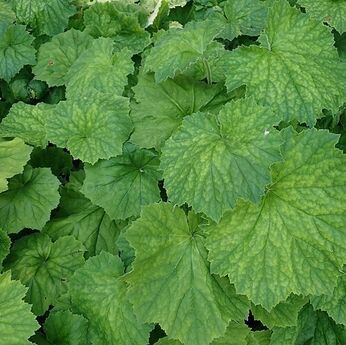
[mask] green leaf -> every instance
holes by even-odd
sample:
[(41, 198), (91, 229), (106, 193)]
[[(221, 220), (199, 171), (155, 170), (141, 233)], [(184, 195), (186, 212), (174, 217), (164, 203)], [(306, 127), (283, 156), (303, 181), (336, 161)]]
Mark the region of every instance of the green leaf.
[(161, 178), (161, 173), (159, 169), (159, 160), (157, 154), (151, 151), (145, 149), (141, 149), (131, 144), (124, 145), (123, 154), (109, 160), (100, 161), (93, 165), (86, 165), (85, 169), (86, 177), (81, 191), (94, 204), (103, 208), (111, 219), (125, 219), (134, 216), (138, 216), (143, 205), (149, 204), (160, 200), (160, 191), (158, 186), (158, 182)]
[(9, 24), (15, 21), (15, 14), (13, 11), (10, 3), (6, 2), (6, 0), (0, 0), (0, 23), (7, 23)]
[(0, 228), (0, 272), (2, 269), (2, 263), (3, 261), (9, 253), (10, 249), (11, 241), (8, 235), (7, 234), (4, 230)]
[(207, 345), (215, 338), (223, 335), (230, 320), (242, 320), (248, 312), (248, 303), (245, 297), (236, 295), (232, 286), (223, 278), (210, 274), (207, 258), (207, 252), (204, 246), (204, 233), (200, 226), (200, 218), (192, 213), (186, 218), (184, 211), (169, 204), (162, 203), (145, 206), (142, 211), (140, 218), (133, 222), (126, 232), (126, 237), (137, 253), (134, 263), (134, 270), (126, 276), (126, 280), (129, 284), (129, 297), (139, 318), (146, 322), (158, 322), (166, 332), (169, 337), (190, 345)]
[(122, 97), (111, 94), (105, 94), (98, 93), (83, 96), (81, 99), (74, 99), (61, 102), (49, 113), (46, 126), (48, 140), (60, 147), (66, 148), (70, 151), (72, 156), (85, 162), (94, 163), (99, 159), (106, 159), (121, 154), (123, 144), (128, 138), (132, 129), (132, 124), (129, 115), (129, 103), (127, 98)]
[(72, 29), (53, 37), (51, 41), (41, 45), (38, 52), (38, 59), (37, 63), (33, 68), (33, 73), (35, 74), (35, 78), (39, 80), (46, 81), (49, 86), (57, 86), (65, 84), (68, 80), (66, 75), (73, 64), (83, 52), (91, 46), (92, 39), (87, 33)]
[[(271, 340), (271, 331), (267, 330), (263, 330), (265, 331), (260, 331), (252, 332), (248, 335), (247, 340), (247, 345), (269, 345)], [(285, 344), (280, 344), (283, 345)]]
[(337, 51), (333, 46), (334, 41), (330, 30), (296, 9), (291, 7), (286, 0), (275, 1), (269, 12), (266, 28), (259, 38), (260, 46), (241, 47), (235, 50), (230, 54), (226, 84), (229, 90), (233, 89), (245, 84), (247, 88), (246, 94), (253, 97), (262, 104), (270, 106), (274, 112), (279, 114), (283, 120), (289, 121), (293, 119), (313, 125), (323, 108), (335, 110), (341, 105), (346, 85), (346, 64), (340, 62)]
[(69, 311), (58, 311), (50, 313), (44, 325), (45, 334), (47, 335), (47, 339), (49, 340), (51, 344), (78, 345), (85, 345), (89, 344), (88, 337), (88, 322), (83, 316), (74, 314)]
[(165, 185), (170, 200), (180, 205), (186, 202), (198, 212), (203, 212), (214, 221), (219, 221), (226, 210), (234, 207), (238, 198), (244, 198), (257, 203), (264, 193), (265, 187), (271, 180), (269, 168), (272, 163), (281, 159), (280, 150), (281, 139), (279, 133), (272, 127), (277, 120), (269, 109), (258, 105), (253, 99), (240, 99), (240, 100), (226, 104), (217, 116), (201, 113), (194, 114), (185, 118), (182, 127), (172, 138), (167, 141), (162, 153), (161, 166), (164, 172)]
[(46, 135), (46, 128), (47, 115), (50, 110), (54, 109), (53, 105), (42, 103), (35, 105), (26, 104), (22, 102), (18, 102), (13, 105), (10, 110), (8, 115), (3, 120), (0, 125), (0, 135), (10, 137), (17, 137), (23, 139), (25, 142), (34, 146), (46, 147), (48, 143)]
[(82, 53), (76, 61), (72, 65), (65, 77), (67, 84), (66, 94), (67, 99), (74, 98), (80, 101), (81, 98), (86, 95), (90, 98), (90, 93), (97, 91), (104, 93), (122, 95), (125, 86), (128, 83), (127, 76), (133, 72), (134, 68), (129, 51), (125, 49), (119, 52), (113, 53), (113, 41), (109, 38), (100, 38), (93, 41), (91, 47)]
[(259, 305), (252, 305), (251, 309), (254, 315), (255, 319), (261, 320), (261, 322), (270, 328), (277, 327), (284, 327), (295, 326), (297, 325), (298, 315), (303, 306), (306, 304), (307, 300), (301, 296), (291, 295), (287, 300), (278, 304), (269, 312)]
[(127, 224), (126, 222), (116, 221), (112, 221), (102, 208), (94, 205), (79, 192), (68, 188), (64, 188), (61, 193), (61, 202), (59, 206), (64, 212), (47, 223), (44, 230), (53, 240), (58, 240), (61, 236), (72, 235), (82, 243), (87, 250), (87, 256), (93, 256), (98, 254), (103, 250), (112, 253), (117, 253), (116, 241), (121, 231)]
[(13, 176), (22, 172), (24, 166), (27, 162), (29, 160), (32, 149), (31, 147), (26, 145), (21, 139), (17, 138), (10, 140), (0, 138), (0, 164), (1, 168), (0, 175), (0, 193), (6, 191), (8, 188), (8, 184), (7, 179), (13, 177)]
[(314, 17), (322, 22), (327, 22), (331, 26), (335, 28), (340, 34), (346, 31), (346, 2), (343, 0), (298, 0), (299, 4), (304, 7), (308, 14)]
[(169, 79), (159, 84), (155, 83), (153, 75), (140, 73), (138, 83), (133, 89), (136, 101), (131, 104), (131, 114), (134, 124), (134, 131), (131, 137), (131, 142), (143, 147), (149, 148), (153, 147), (160, 148), (163, 144), (181, 124), (184, 116), (189, 115), (200, 110), (208, 109), (208, 108), (223, 90), (222, 86), (218, 85), (209, 86), (203, 82), (194, 81), (193, 79), (181, 76), (174, 79)]
[(346, 232), (344, 226), (346, 219), (345, 207), (346, 203), (346, 157), (335, 146), (338, 136), (322, 130), (305, 130), (298, 135), (289, 128), (284, 131), (285, 143), (282, 149), (284, 162), (275, 164), (272, 169), (273, 183), (267, 187), (268, 191), (259, 206), (246, 202), (240, 202), (234, 210), (225, 214), (219, 225), (211, 225), (207, 242), (212, 271), (222, 275), (228, 275), (230, 280), (235, 286), (238, 293), (245, 294), (256, 304), (261, 304), (265, 309), (269, 310), (292, 293), (306, 295), (311, 294), (332, 293), (342, 266), (346, 259)]
[(66, 290), (66, 283), (74, 271), (83, 265), (84, 261), (83, 254), (85, 250), (82, 244), (73, 237), (69, 236), (62, 237), (53, 243), (47, 234), (33, 234), (23, 237), (16, 241), (4, 263), (5, 269), (11, 269), (14, 278), (19, 280), (29, 288), (26, 298), (33, 306), (32, 310), (37, 315), (41, 315), (48, 310), (49, 306), (55, 303), (56, 299)]
[(311, 305), (307, 305), (300, 313), (297, 327), (279, 328), (274, 328), (274, 329), (270, 345), (341, 345), (346, 343), (346, 331), (345, 327), (335, 324), (333, 320), (325, 313), (320, 311), (314, 312)]
[(236, 37), (242, 35), (256, 36), (259, 35), (264, 27), (268, 10), (266, 5), (263, 1), (257, 0), (242, 0), (238, 1), (228, 0), (223, 3), (224, 15), (225, 19), (223, 20), (225, 27), (220, 36), (231, 41)]
[(70, 291), (73, 308), (78, 314), (81, 314), (89, 320), (89, 335), (93, 345), (114, 345), (125, 344), (142, 345), (147, 343), (151, 327), (140, 323), (134, 315), (132, 306), (128, 300), (126, 292), (126, 285), (122, 279), (123, 269), (123, 265), (119, 257), (104, 252), (96, 256), (88, 259), (85, 265), (74, 274), (70, 283)]
[(154, 46), (151, 50), (145, 61), (144, 68), (144, 72), (155, 71), (155, 81), (158, 83), (164, 81), (169, 78), (173, 78), (177, 73), (182, 73), (192, 65), (204, 59), (204, 54), (211, 43), (221, 30), (220, 26), (213, 22), (207, 20), (200, 22), (190, 22), (182, 29), (170, 29), (160, 35)]
[(13, 24), (9, 25), (5, 22), (0, 24), (0, 54), (1, 58), (0, 63), (0, 79), (3, 79), (8, 82), (18, 73), (23, 66), (35, 64), (35, 57), (36, 49), (30, 45), (34, 38), (26, 31), (25, 26)]
[(6, 272), (0, 275), (0, 325), (1, 343), (8, 345), (21, 345), (29, 344), (27, 339), (34, 334), (35, 330), (39, 328), (39, 324), (36, 322), (35, 317), (30, 311), (30, 305), (24, 303), (23, 299), (27, 289), (18, 281), (11, 280), (10, 272)]
[(346, 277), (344, 273), (343, 275), (339, 277), (338, 283), (331, 295), (326, 294), (321, 296), (314, 296), (311, 298), (311, 302), (315, 309), (320, 309), (327, 312), (335, 321), (336, 323), (346, 325)]
[(52, 36), (60, 33), (64, 31), (68, 24), (68, 20), (76, 11), (70, 0), (52, 0), (48, 1), (36, 0), (12, 0), (16, 15), (19, 21), (29, 25), (39, 34), (45, 34)]
[(33, 169), (28, 165), (22, 174), (15, 176), (9, 180), (9, 189), (0, 194), (0, 226), (9, 233), (14, 233), (18, 232), (24, 228), (28, 228), (41, 230), (50, 217), (51, 210), (57, 206), (60, 198), (58, 191), (59, 183), (58, 179), (51, 173), (50, 169), (44, 168)]

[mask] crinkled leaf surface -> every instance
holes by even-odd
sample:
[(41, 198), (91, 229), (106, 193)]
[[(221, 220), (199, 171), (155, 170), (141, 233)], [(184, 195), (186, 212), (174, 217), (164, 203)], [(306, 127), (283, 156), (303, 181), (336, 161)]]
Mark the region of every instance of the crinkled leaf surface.
[(231, 90), (244, 84), (247, 86), (247, 95), (253, 96), (261, 103), (269, 106), (285, 120), (295, 119), (313, 125), (323, 108), (336, 110), (342, 103), (340, 97), (344, 98), (344, 92), (346, 85), (346, 64), (341, 62), (333, 45), (333, 37), (329, 29), (289, 5), (286, 0), (275, 1), (269, 12), (266, 28), (259, 38), (260, 46), (239, 47), (230, 54), (226, 83), (227, 87)]
[(207, 345), (215, 338), (223, 335), (230, 320), (242, 320), (247, 313), (248, 305), (246, 298), (236, 295), (232, 286), (224, 279), (210, 274), (207, 258), (207, 252), (204, 246), (204, 233), (199, 224), (200, 218), (192, 213), (186, 218), (184, 211), (169, 204), (162, 203), (145, 206), (140, 217), (127, 230), (126, 237), (135, 249), (136, 255), (133, 270), (126, 276), (126, 280), (129, 284), (129, 297), (139, 318), (147, 322), (159, 322), (169, 337), (191, 345)]
[(164, 172), (165, 185), (170, 200), (180, 205), (186, 202), (198, 212), (203, 212), (215, 221), (219, 221), (226, 210), (235, 206), (237, 199), (244, 198), (257, 203), (264, 193), (265, 186), (271, 181), (269, 168), (272, 163), (281, 159), (280, 150), (281, 139), (279, 133), (272, 127), (277, 120), (270, 109), (257, 105), (254, 99), (242, 99), (238, 101), (227, 103), (217, 116), (204, 113), (197, 113), (185, 118), (182, 127), (172, 138), (167, 141), (163, 149), (161, 165)]
[(67, 236), (59, 238), (56, 242), (52, 242), (48, 235), (44, 234), (34, 234), (23, 237), (16, 241), (4, 263), (5, 268), (11, 269), (14, 278), (19, 280), (29, 288), (26, 298), (33, 306), (32, 311), (39, 316), (49, 309), (49, 305), (54, 304), (58, 296), (62, 294), (66, 289), (66, 282), (75, 270), (83, 265), (84, 261), (83, 254), (85, 250), (82, 244), (72, 236)]
[(169, 79), (159, 84), (155, 83), (153, 75), (141, 73), (139, 77), (138, 84), (133, 88), (136, 101), (131, 103), (131, 114), (134, 124), (134, 131), (131, 137), (131, 142), (147, 148), (155, 147), (159, 149), (162, 145), (181, 124), (184, 117), (198, 111), (211, 108), (217, 99), (217, 97), (223, 90), (222, 86), (216, 85), (210, 86), (203, 82), (199, 82), (189, 78), (181, 76), (174, 79)]
[(158, 38), (145, 61), (144, 68), (144, 72), (155, 71), (155, 82), (161, 82), (169, 78), (173, 78), (177, 73), (182, 73), (191, 65), (196, 63), (204, 58), (204, 54), (213, 40), (222, 29), (212, 21), (203, 21), (201, 22), (190, 22), (182, 29), (170, 29)]
[(8, 255), (10, 249), (11, 241), (9, 237), (6, 232), (2, 229), (0, 227), (0, 271), (2, 267), (2, 262), (4, 258)]
[(66, 76), (70, 68), (82, 53), (90, 47), (92, 39), (87, 33), (72, 29), (53, 37), (51, 41), (41, 45), (38, 54), (38, 59), (37, 63), (33, 68), (33, 72), (38, 80), (46, 81), (49, 86), (57, 86), (65, 84), (68, 80)]
[(70, 291), (73, 308), (77, 313), (82, 315), (89, 320), (89, 334), (93, 345), (109, 345), (128, 344), (139, 345), (146, 344), (149, 338), (150, 327), (139, 322), (133, 312), (132, 306), (128, 299), (126, 292), (126, 284), (121, 278), (124, 269), (120, 258), (104, 252), (97, 256), (90, 258), (82, 268), (75, 272), (70, 283)]
[(50, 217), (51, 210), (57, 206), (60, 198), (58, 191), (59, 183), (58, 179), (54, 176), (48, 168), (32, 168), (28, 165), (22, 174), (15, 176), (9, 180), (8, 190), (0, 194), (0, 226), (9, 233), (14, 233), (18, 232), (24, 228), (28, 228), (41, 230)]
[(15, 21), (15, 13), (13, 12), (11, 4), (5, 0), (0, 0), (0, 23), (11, 23)]
[(0, 193), (6, 190), (8, 185), (7, 179), (13, 177), (13, 176), (22, 172), (25, 165), (29, 159), (32, 148), (24, 143), (21, 139), (17, 138), (10, 140), (0, 138), (0, 168), (1, 166), (0, 175)]
[(39, 328), (39, 324), (36, 322), (35, 317), (30, 310), (31, 306), (24, 302), (23, 299), (27, 290), (20, 282), (11, 279), (11, 275), (9, 271), (4, 273), (0, 274), (0, 323), (1, 343), (8, 345), (21, 345), (30, 344), (27, 340), (30, 336), (34, 334), (35, 330)]
[(315, 309), (320, 309), (327, 312), (335, 321), (336, 323), (346, 325), (346, 279), (344, 274), (339, 277), (338, 283), (333, 292), (333, 294), (329, 295), (328, 294), (320, 296), (316, 296), (311, 298), (311, 302)]
[(86, 165), (85, 169), (86, 177), (81, 192), (95, 204), (103, 208), (111, 219), (125, 219), (132, 216), (138, 216), (143, 205), (149, 204), (160, 200), (160, 191), (158, 186), (158, 182), (161, 178), (161, 173), (159, 169), (159, 159), (157, 154), (149, 150), (139, 148), (131, 144), (124, 145), (123, 154), (114, 158), (97, 162), (95, 165)]
[(325, 292), (330, 295), (336, 285), (340, 270), (346, 258), (346, 231), (344, 226), (346, 219), (346, 159), (342, 152), (334, 148), (338, 137), (323, 130), (306, 130), (298, 134), (289, 128), (284, 131), (285, 143), (282, 149), (284, 161), (272, 167), (273, 181), (261, 203), (257, 206), (247, 202), (240, 202), (234, 210), (227, 213), (218, 225), (211, 225), (207, 242), (212, 271), (222, 275), (227, 275), (236, 288), (238, 293), (246, 294), (255, 304), (260, 304), (268, 310), (287, 298), (290, 293), (307, 295)]
[(122, 146), (129, 136), (132, 129), (132, 124), (129, 115), (129, 103), (127, 98), (122, 97), (110, 94), (95, 93), (83, 96), (81, 99), (74, 99), (60, 102), (48, 115), (47, 124), (47, 136), (49, 140), (58, 146), (69, 149), (73, 157), (80, 159), (85, 162), (94, 163), (100, 159), (106, 159), (121, 154), (122, 150)]
[(127, 76), (132, 73), (134, 68), (129, 51), (125, 49), (113, 54), (113, 41), (109, 38), (100, 38), (93, 41), (91, 47), (81, 54), (77, 60), (73, 64), (66, 75), (64, 80), (68, 81), (66, 90), (67, 98), (74, 98), (79, 100), (85, 95), (89, 96), (95, 89), (100, 92), (113, 94), (122, 95), (125, 86), (128, 83)]
[(89, 344), (88, 337), (88, 322), (83, 316), (74, 314), (70, 311), (66, 310), (67, 311), (60, 311), (52, 312), (48, 317), (44, 325), (45, 334), (47, 335), (47, 339), (49, 340), (51, 344), (76, 345), (85, 345)]
[(121, 230), (128, 224), (125, 222), (111, 220), (102, 208), (94, 205), (79, 192), (72, 189), (66, 188), (61, 191), (62, 196), (60, 206), (61, 209), (66, 210), (48, 222), (43, 231), (48, 234), (53, 240), (57, 240), (60, 236), (72, 235), (80, 241), (81, 241), (87, 250), (87, 256), (91, 256), (96, 255), (103, 250), (112, 253), (117, 253), (117, 247), (116, 242)]
[(267, 330), (263, 330), (265, 331), (258, 331), (252, 332), (248, 335), (247, 340), (247, 345), (269, 345), (271, 340), (271, 331)]
[(40, 34), (44, 34), (52, 36), (60, 33), (64, 31), (68, 24), (68, 20), (76, 11), (75, 7), (72, 4), (72, 0), (51, 0), (47, 1), (39, 0), (12, 0), (15, 12), (18, 19), (20, 21), (31, 26), (36, 31)]
[(299, 4), (305, 8), (308, 14), (315, 17), (321, 21), (326, 22), (333, 27), (339, 32), (342, 33), (346, 31), (346, 0), (298, 0)]
[(21, 25), (13, 24), (8, 25), (6, 22), (0, 22), (0, 77), (6, 81), (10, 81), (20, 70), (25, 65), (31, 65), (35, 63), (35, 56), (36, 50), (31, 44), (34, 39), (26, 30), (25, 26)]
[(0, 125), (0, 135), (10, 137), (17, 137), (22, 139), (27, 143), (35, 146), (46, 147), (48, 143), (46, 135), (46, 121), (48, 112), (54, 108), (53, 105), (42, 103), (35, 105), (26, 104), (22, 102), (18, 102), (12, 106), (8, 115), (3, 120)]

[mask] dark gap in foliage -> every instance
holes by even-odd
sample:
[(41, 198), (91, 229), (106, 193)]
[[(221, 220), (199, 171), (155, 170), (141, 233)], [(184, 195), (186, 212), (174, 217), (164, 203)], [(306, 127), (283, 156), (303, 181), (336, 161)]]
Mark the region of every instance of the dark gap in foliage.
[(252, 313), (250, 309), (248, 319), (244, 322), (250, 327), (252, 331), (256, 331), (267, 330), (268, 328), (260, 321), (255, 319), (253, 314)]
[(159, 324), (156, 324), (153, 330), (151, 331), (149, 341), (149, 345), (155, 344), (159, 339), (165, 337), (166, 335), (164, 331), (162, 329)]
[(160, 180), (158, 183), (158, 184), (160, 191), (160, 196), (162, 200), (162, 201), (167, 202), (168, 200), (168, 198), (166, 190), (164, 186), (164, 180)]

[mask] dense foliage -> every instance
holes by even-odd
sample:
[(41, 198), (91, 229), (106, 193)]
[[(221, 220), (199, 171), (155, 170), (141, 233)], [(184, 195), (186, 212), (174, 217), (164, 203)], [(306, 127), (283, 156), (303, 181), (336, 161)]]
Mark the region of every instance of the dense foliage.
[(93, 0), (0, 0), (0, 345), (183, 345), (346, 345), (346, 277), (343, 268), (346, 261), (346, 0)]

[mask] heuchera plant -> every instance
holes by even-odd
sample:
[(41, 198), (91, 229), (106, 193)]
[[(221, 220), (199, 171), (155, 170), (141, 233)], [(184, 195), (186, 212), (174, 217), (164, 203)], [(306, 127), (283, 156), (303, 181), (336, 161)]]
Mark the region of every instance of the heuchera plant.
[(339, 345), (346, 345), (346, 192), (346, 2), (342, 0), (34, 0), (0, 0), (0, 345)]

